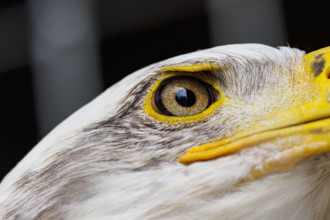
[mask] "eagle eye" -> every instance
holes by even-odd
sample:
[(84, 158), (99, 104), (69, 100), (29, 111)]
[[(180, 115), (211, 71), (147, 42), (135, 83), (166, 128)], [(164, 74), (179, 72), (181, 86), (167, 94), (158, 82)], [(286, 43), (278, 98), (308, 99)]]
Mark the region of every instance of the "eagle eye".
[(213, 103), (216, 101), (218, 97), (217, 93), (212, 86), (197, 78), (189, 76), (176, 76), (165, 79), (161, 82), (158, 87), (155, 91), (152, 100), (152, 106), (155, 111), (161, 114), (168, 116), (185, 117), (195, 115), (202, 112), (206, 109)]

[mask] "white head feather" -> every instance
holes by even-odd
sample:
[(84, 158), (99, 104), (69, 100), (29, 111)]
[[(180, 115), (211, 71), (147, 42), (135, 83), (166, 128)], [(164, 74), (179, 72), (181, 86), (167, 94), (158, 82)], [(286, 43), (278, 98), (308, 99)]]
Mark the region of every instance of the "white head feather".
[[(241, 77), (239, 88), (248, 87), (245, 74), (253, 74), (253, 66), (246, 66), (247, 62), (266, 66), (263, 74), (273, 76), (272, 80), (285, 86), (290, 79), (282, 73), (292, 71), (301, 61), (304, 52), (286, 47), (277, 49), (259, 44), (244, 44), (217, 47), (176, 57), (154, 64), (132, 73), (76, 112), (58, 126), (50, 133), (5, 177), (0, 186), (0, 219), (163, 219), (330, 219), (330, 162), (328, 154), (305, 160), (288, 172), (271, 174), (246, 184), (239, 184), (243, 179), (247, 178), (252, 168), (261, 165), (262, 149), (273, 146), (261, 146), (257, 151), (253, 148), (244, 150), (236, 154), (210, 161), (185, 165), (179, 163), (175, 160), (184, 151), (190, 147), (204, 142), (208, 137), (203, 133), (199, 140), (192, 132), (186, 139), (171, 133), (160, 122), (155, 122), (156, 129), (165, 129), (154, 134), (149, 128), (137, 127), (135, 144), (137, 149), (145, 149), (135, 153), (133, 149), (129, 148), (131, 139), (122, 139), (123, 148), (118, 152), (119, 144), (110, 142), (115, 135), (109, 127), (109, 119), (115, 119), (118, 127), (122, 122), (127, 127), (141, 118), (151, 124), (152, 120), (140, 110), (138, 117), (129, 122), (127, 117), (120, 120), (115, 118), (123, 112), (123, 105), (130, 106), (139, 94), (141, 101), (135, 104), (136, 109), (140, 108), (152, 82), (157, 79), (159, 70), (167, 66), (191, 64), (197, 62), (214, 62), (224, 65), (233, 60), (235, 67)], [(258, 114), (248, 107), (227, 109), (228, 114), (237, 114), (244, 109), (255, 118), (293, 100), (284, 99), (280, 94), (272, 102), (257, 94), (246, 99), (246, 103), (254, 102), (265, 105), (258, 110)], [(161, 132), (167, 136), (173, 136), (174, 145), (179, 149), (166, 147), (159, 149)], [(250, 121), (242, 116), (232, 120), (233, 128), (246, 125)], [(239, 95), (237, 90), (229, 87), (226, 91), (228, 96)], [(137, 138), (150, 139), (139, 144)], [(125, 133), (125, 129), (117, 128), (118, 134)], [(139, 85), (147, 91), (136, 90)], [(156, 146), (144, 146), (153, 142)], [(61, 158), (67, 156), (70, 163)], [(66, 162), (63, 166), (58, 161)], [(240, 72), (248, 69), (250, 72)], [(193, 130), (189, 127), (187, 133)], [(98, 144), (98, 138), (103, 139)], [(103, 128), (100, 124), (107, 124)], [(146, 161), (150, 157), (154, 160)], [(163, 156), (157, 159), (158, 154)]]

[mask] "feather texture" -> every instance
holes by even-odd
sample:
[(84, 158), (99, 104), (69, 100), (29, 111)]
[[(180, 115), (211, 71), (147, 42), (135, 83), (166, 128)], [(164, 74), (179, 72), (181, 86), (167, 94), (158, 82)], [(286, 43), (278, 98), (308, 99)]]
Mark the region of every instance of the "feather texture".
[[(287, 172), (271, 174), (245, 184), (240, 182), (249, 176), (251, 169), (262, 165), (263, 156), (274, 152), (269, 151), (273, 146), (268, 143), (214, 160), (186, 165), (177, 162), (178, 158), (190, 147), (233, 135), (239, 129), (253, 129), (254, 121), (263, 120), (269, 113), (305, 102), (317, 95), (314, 85), (307, 80), (298, 83), (295, 74), (299, 70), (303, 51), (286, 47), (276, 48), (255, 44), (243, 44), (217, 47), (176, 57), (148, 66), (129, 75), (72, 115), (59, 125), (36, 146), (5, 178), (0, 185), (0, 219), (7, 219), (231, 219), (330, 219), (330, 213), (330, 154), (328, 153), (306, 159)], [(214, 114), (200, 123), (170, 125), (156, 120), (147, 115), (143, 110), (144, 101), (152, 85), (166, 73), (160, 73), (161, 69), (168, 66), (176, 66), (206, 62), (213, 63), (226, 68), (211, 70), (207, 76), (218, 84), (225, 96), (232, 101), (228, 104), (217, 108)], [(281, 145), (280, 141), (271, 144)], [(300, 141), (292, 138), (291, 142)]]

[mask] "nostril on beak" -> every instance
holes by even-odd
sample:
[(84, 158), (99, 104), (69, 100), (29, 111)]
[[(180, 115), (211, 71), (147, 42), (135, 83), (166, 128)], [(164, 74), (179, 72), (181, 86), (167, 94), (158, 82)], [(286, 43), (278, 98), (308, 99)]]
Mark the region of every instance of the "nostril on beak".
[(318, 77), (323, 71), (325, 66), (326, 60), (324, 58), (322, 53), (320, 54), (316, 56), (315, 56), (314, 60), (311, 64), (311, 68), (313, 71), (315, 77)]

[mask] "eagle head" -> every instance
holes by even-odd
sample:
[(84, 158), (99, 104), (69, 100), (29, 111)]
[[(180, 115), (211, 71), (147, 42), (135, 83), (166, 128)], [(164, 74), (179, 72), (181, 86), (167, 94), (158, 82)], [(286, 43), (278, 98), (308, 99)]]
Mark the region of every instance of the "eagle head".
[(217, 47), (171, 58), (136, 71), (108, 89), (59, 125), (51, 132), (5, 177), (0, 186), (0, 219), (202, 219), (330, 219), (330, 47), (307, 54), (300, 50), (287, 47), (275, 48), (257, 44), (241, 44)]

